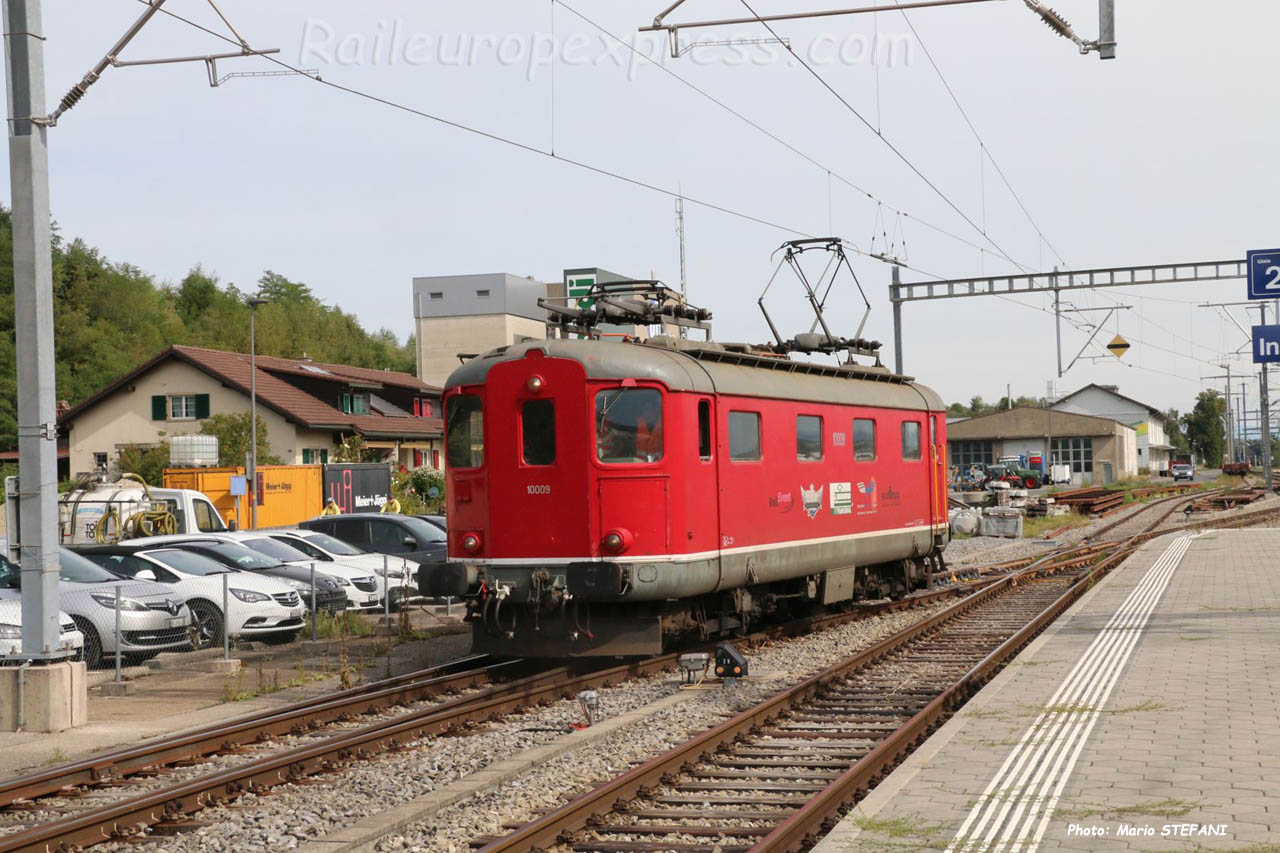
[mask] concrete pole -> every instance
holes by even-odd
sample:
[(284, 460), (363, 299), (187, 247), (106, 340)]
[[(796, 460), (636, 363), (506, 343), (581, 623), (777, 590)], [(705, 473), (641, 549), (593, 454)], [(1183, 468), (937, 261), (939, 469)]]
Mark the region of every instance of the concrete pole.
[[(1272, 452), (1270, 406), (1268, 382), (1268, 365), (1265, 361), (1261, 366), (1260, 392), (1261, 446), (1263, 457), (1264, 481), (1264, 487), (1269, 490), (1272, 485)], [(1265, 326), (1267, 322), (1267, 305), (1265, 301), (1260, 304), (1261, 318), (1261, 325)]]
[(251, 321), (250, 326), (250, 333), (251, 429), (249, 454), (250, 462), (249, 478), (250, 506), (250, 530), (257, 530), (257, 514), (256, 510), (258, 493), (256, 474), (256, 447), (258, 435), (256, 417), (256, 346), (255, 327), (256, 307), (255, 300), (250, 300)]
[(1061, 321), (1060, 298), (1060, 288), (1054, 287), (1054, 302), (1056, 345), (1057, 367), (1057, 377), (1060, 381), (1063, 375), (1061, 341)]
[(1226, 454), (1229, 461), (1235, 462), (1235, 427), (1233, 411), (1233, 405), (1230, 364), (1224, 366), (1227, 372), (1226, 377), (1226, 423), (1227, 443)]
[(12, 208), (19, 469), (19, 530), (9, 532), (20, 544), (22, 636), (22, 654), (38, 658), (59, 648), (56, 417), (50, 208), (48, 174), (47, 128), (33, 120), (46, 116), (42, 20), (39, 0), (3, 0)]
[(896, 264), (891, 267), (891, 290), (890, 294), (892, 303), (894, 335), (895, 371), (899, 375), (903, 374), (902, 308), (902, 304), (899, 300), (900, 269)]

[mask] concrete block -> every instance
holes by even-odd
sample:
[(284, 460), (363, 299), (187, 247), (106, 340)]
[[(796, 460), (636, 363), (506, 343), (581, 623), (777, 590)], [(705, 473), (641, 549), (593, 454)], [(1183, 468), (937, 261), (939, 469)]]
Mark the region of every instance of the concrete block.
[(240, 659), (233, 658), (229, 659), (218, 658), (204, 662), (204, 668), (216, 674), (234, 674), (240, 671), (242, 667)]
[(42, 666), (35, 665), (22, 669), (15, 667), (0, 668), (0, 730), (11, 731), (56, 732), (83, 725), (87, 722), (87, 694), (86, 665), (82, 662), (61, 662)]
[(112, 681), (104, 682), (100, 687), (100, 692), (103, 697), (116, 697), (133, 695), (136, 691), (136, 683), (131, 681), (123, 681), (119, 682)]

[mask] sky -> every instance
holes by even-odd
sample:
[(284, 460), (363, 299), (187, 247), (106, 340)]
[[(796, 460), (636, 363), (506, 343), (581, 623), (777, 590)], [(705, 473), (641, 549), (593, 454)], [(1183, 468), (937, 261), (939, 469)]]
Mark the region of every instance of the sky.
[[(1274, 159), (1280, 128), (1268, 42), (1280, 28), (1280, 5), (1271, 0), (1203, 4), (1180, 0), (1119, 0), (1116, 60), (1103, 62), (1054, 34), (1018, 0), (778, 23), (773, 28), (821, 79), (774, 41), (759, 23), (681, 32), (681, 40), (719, 41), (671, 58), (664, 34), (640, 32), (667, 0), (473, 0), (469, 3), (312, 0), (217, 0), (222, 12), (254, 48), (280, 48), (279, 60), (387, 104), (296, 75), (230, 78), (212, 89), (203, 63), (111, 68), (49, 133), (52, 207), (61, 230), (166, 282), (177, 282), (196, 264), (247, 291), (267, 268), (308, 284), (319, 298), (403, 337), (412, 331), (412, 277), (501, 271), (556, 281), (564, 268), (591, 266), (679, 285), (673, 192), (685, 193), (689, 300), (713, 311), (716, 339), (761, 342), (770, 337), (756, 303), (776, 265), (779, 245), (801, 236), (842, 236), (872, 310), (863, 336), (883, 341), (892, 365), (890, 267), (866, 254), (885, 253), (904, 260), (903, 281), (1126, 265), (1242, 259), (1246, 250), (1280, 247), (1280, 174)], [(1226, 281), (1072, 293), (1064, 308), (1122, 306), (1097, 335), (1099, 345), (1118, 333), (1133, 344), (1121, 360), (1093, 345), (1057, 384), (1061, 394), (1095, 381), (1160, 408), (1188, 409), (1230, 356), (1233, 373), (1253, 375), (1246, 339), (1223, 311), (1247, 329), (1257, 310), (1199, 308), (1200, 303), (1244, 301), (1244, 282)], [(927, 301), (903, 306), (905, 370), (952, 401), (1043, 394), (1056, 375), (1054, 321), (1048, 296)], [(50, 0), (44, 4), (47, 96), (51, 105), (103, 55), (145, 7), (137, 0)], [(125, 60), (225, 52), (230, 45), (161, 14), (119, 56)], [(810, 328), (799, 284), (784, 270), (766, 302), (785, 335)], [(839, 279), (827, 309), (833, 332), (853, 334), (863, 306), (852, 279)], [(688, 0), (669, 22), (748, 15), (743, 0)], [(1066, 367), (1106, 311), (1066, 314), (1062, 347)], [(1096, 0), (1059, 0), (1054, 5), (1086, 39), (1098, 34)], [(165, 9), (227, 34), (208, 0), (168, 0)], [(757, 13), (839, 8), (833, 0), (750, 0)], [(282, 70), (264, 57), (219, 61), (218, 74)], [(803, 258), (812, 275), (826, 262), (816, 251)]]

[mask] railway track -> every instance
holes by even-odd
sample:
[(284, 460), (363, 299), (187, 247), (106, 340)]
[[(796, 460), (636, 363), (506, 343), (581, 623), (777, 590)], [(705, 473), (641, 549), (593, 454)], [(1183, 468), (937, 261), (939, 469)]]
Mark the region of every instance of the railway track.
[[(633, 851), (677, 851), (695, 853), (798, 849), (821, 824), (870, 787), (949, 716), (1015, 653), (1083, 593), (1097, 573), (1074, 571), (1036, 580), (1034, 568), (999, 580), (940, 613), (779, 694), (500, 839), (484, 839), (483, 853), (546, 850), (561, 846), (576, 853), (629, 853)], [(790, 847), (765, 842), (780, 834), (796, 842)], [(814, 811), (823, 813), (813, 826)]]
[[(676, 668), (678, 652), (641, 661), (581, 671), (590, 661), (573, 668), (560, 666), (521, 676), (525, 661), (491, 661), (479, 656), (291, 705), (0, 782), (0, 814), (10, 816), (51, 811), (45, 798), (71, 795), (71, 809), (80, 795), (119, 786), (132, 776), (147, 778), (221, 754), (234, 753), (283, 735), (317, 735), (317, 729), (330, 723), (349, 723), (364, 715), (477, 687), (470, 695), (412, 710), (391, 720), (343, 729), (291, 748), (256, 754), (241, 764), (50, 819), (42, 813), (41, 822), (0, 836), (0, 851), (43, 851), (139, 837), (144, 826), (176, 831), (191, 823), (191, 816), (207, 806), (227, 803), (247, 793), (264, 794), (276, 785), (301, 781), (311, 775), (338, 771), (383, 752), (400, 750), (424, 735), (457, 733), (502, 716), (577, 695), (583, 689), (598, 688)], [(879, 614), (921, 606), (966, 593), (968, 589), (957, 584), (904, 598), (858, 606), (856, 610), (764, 627), (739, 641), (747, 646), (818, 631)], [(513, 679), (502, 683), (490, 683), (501, 676)]]
[[(481, 838), (472, 843), (484, 853), (562, 849), (582, 853), (637, 853), (641, 851), (788, 853), (807, 849), (1031, 640), (1079, 598), (1099, 578), (1117, 566), (1142, 543), (1166, 532), (1157, 529), (1177, 508), (1178, 497), (1143, 532), (1120, 542), (1098, 543), (1047, 556), (988, 585), (948, 609), (779, 694), (501, 838)], [(1184, 529), (1251, 526), (1280, 519), (1279, 506), (1222, 520), (1188, 523)]]

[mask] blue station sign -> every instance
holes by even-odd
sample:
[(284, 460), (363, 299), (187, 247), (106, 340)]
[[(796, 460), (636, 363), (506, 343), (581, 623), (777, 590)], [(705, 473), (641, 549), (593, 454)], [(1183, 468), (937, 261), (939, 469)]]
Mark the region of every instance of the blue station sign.
[(1252, 327), (1253, 349), (1253, 363), (1273, 363), (1280, 362), (1280, 325), (1256, 325)]
[(1248, 298), (1253, 299), (1271, 299), (1280, 298), (1280, 249), (1247, 251), (1247, 264)]

